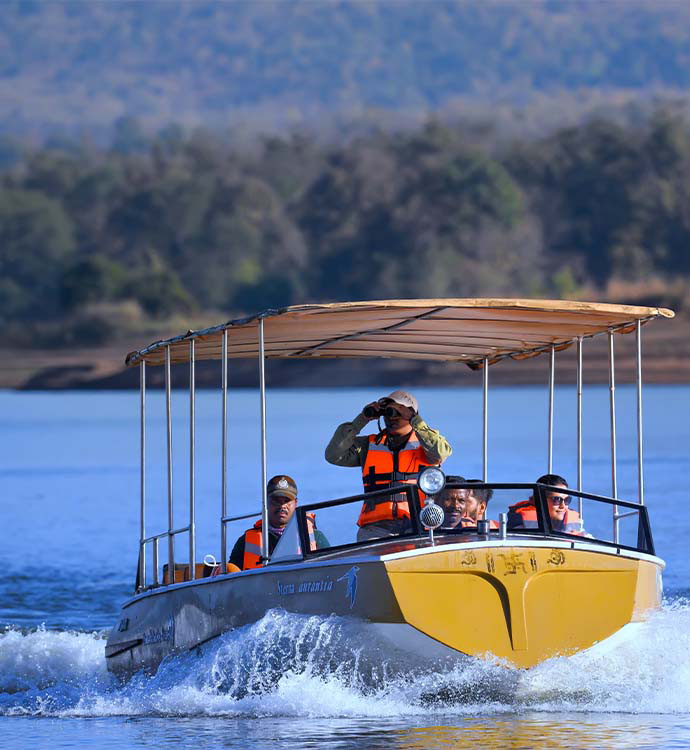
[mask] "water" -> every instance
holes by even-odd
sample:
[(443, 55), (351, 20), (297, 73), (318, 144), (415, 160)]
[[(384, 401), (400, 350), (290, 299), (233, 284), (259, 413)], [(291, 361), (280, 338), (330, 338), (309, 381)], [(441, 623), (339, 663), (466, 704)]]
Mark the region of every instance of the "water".
[[(183, 655), (164, 663), (155, 678), (138, 677), (122, 687), (105, 671), (104, 639), (133, 583), (138, 538), (138, 397), (133, 393), (0, 394), (0, 499), (4, 519), (0, 560), (0, 743), (2, 747), (80, 747), (127, 748), (176, 746), (304, 748), (588, 747), (629, 748), (687, 747), (690, 742), (690, 561), (688, 557), (685, 479), (690, 468), (690, 387), (647, 387), (645, 394), (646, 495), (658, 554), (666, 560), (664, 606), (630, 640), (606, 654), (586, 653), (554, 659), (530, 670), (509, 669), (486, 660), (460, 661), (435, 674), (413, 659), (391, 653), (352, 621), (331, 617), (301, 617), (274, 610), (256, 624), (225, 635), (196, 655)], [(358, 472), (324, 464), (322, 451), (336, 423), (351, 417), (378, 392), (354, 389), (349, 391), (269, 391), (269, 473), (287, 472), (297, 479), (302, 502), (357, 493)], [(495, 481), (532, 481), (546, 469), (546, 399), (542, 388), (493, 390), (490, 403), (490, 478)], [(481, 400), (477, 390), (415, 389), (423, 416), (451, 440), (455, 451), (446, 468), (469, 477), (481, 475)], [(200, 553), (218, 553), (220, 399), (217, 393), (201, 393), (197, 400), (197, 493)], [(230, 396), (230, 502), (234, 513), (259, 507), (257, 393), (235, 391)], [(610, 494), (607, 391), (593, 387), (584, 394), (585, 490)], [(148, 399), (148, 534), (163, 530), (165, 499), (163, 461), (165, 455), (163, 403), (159, 392)], [(620, 495), (634, 500), (637, 491), (634, 390), (617, 389)], [(556, 400), (555, 470), (575, 482), (575, 399), (571, 389), (559, 389)], [(186, 395), (174, 394), (176, 522), (184, 526), (189, 481)], [(232, 541), (243, 529), (240, 524), (228, 533)]]

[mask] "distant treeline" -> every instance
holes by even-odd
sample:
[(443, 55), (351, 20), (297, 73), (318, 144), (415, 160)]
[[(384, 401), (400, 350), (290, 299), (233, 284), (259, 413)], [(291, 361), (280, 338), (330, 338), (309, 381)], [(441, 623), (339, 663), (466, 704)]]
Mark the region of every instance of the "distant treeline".
[(613, 280), (648, 282), (652, 277), (668, 281), (690, 274), (690, 140), (688, 125), (680, 116), (659, 112), (636, 126), (596, 120), (532, 141), (493, 143), (471, 129), (432, 122), (414, 132), (370, 135), (342, 145), (328, 146), (305, 137), (271, 138), (243, 148), (208, 133), (187, 134), (173, 127), (139, 147), (100, 150), (76, 144), (24, 153), (20, 162), (0, 176), (0, 318), (10, 340), (35, 343), (103, 343), (119, 325), (140, 325), (142, 320), (215, 311), (225, 316), (306, 301), (379, 298), (489, 295), (569, 296), (584, 287), (602, 289)]

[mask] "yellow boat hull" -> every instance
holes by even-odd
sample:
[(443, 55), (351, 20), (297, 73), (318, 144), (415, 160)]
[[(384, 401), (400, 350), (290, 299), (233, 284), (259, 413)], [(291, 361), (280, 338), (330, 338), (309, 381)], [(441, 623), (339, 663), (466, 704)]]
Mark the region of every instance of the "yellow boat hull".
[(528, 668), (558, 654), (567, 655), (586, 649), (614, 634), (628, 623), (642, 620), (647, 612), (661, 605), (661, 561), (623, 556), (605, 551), (553, 547), (491, 546), (460, 550), (438, 548), (438, 552), (386, 560), (385, 568), (405, 622), (424, 634), (455, 650), (474, 656), (492, 654), (515, 666)]

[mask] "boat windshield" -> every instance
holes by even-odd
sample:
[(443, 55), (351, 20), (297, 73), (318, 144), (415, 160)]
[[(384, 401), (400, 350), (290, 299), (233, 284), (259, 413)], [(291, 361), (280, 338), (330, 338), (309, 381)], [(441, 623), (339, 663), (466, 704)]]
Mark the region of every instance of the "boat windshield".
[(300, 541), (298, 518), (298, 514), (293, 514), (281, 536), (271, 556), (271, 562), (283, 562), (303, 559), (302, 549)]

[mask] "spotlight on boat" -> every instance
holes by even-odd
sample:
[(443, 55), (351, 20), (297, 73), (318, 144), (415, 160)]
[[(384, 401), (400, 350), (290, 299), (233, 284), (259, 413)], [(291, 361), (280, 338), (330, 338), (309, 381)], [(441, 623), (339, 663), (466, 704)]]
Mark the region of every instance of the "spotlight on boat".
[(420, 490), (426, 495), (432, 497), (442, 491), (446, 482), (446, 478), (444, 473), (440, 468), (433, 466), (429, 466), (422, 470), (418, 476), (417, 483)]

